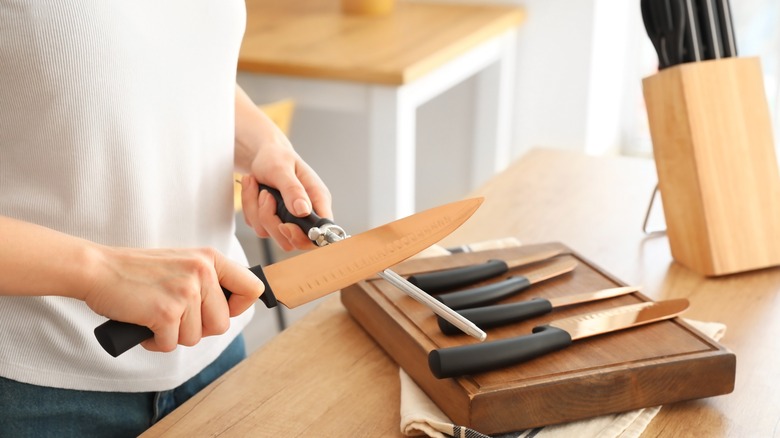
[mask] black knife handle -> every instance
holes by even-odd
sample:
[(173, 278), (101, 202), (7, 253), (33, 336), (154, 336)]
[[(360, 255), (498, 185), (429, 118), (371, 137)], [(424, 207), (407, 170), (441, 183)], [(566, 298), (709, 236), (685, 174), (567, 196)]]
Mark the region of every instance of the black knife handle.
[(716, 5), (720, 22), (721, 37), (722, 41), (723, 57), (737, 57), (737, 49), (732, 16), (730, 4), (730, 0), (716, 0)]
[[(130, 323), (112, 320), (108, 320), (94, 329), (94, 334), (103, 349), (113, 357), (117, 357), (131, 348), (152, 337), (155, 334), (147, 327)], [(259, 299), (269, 308), (275, 307), (278, 303), (275, 296), (270, 287), (260, 265), (249, 268), (264, 284), (265, 288), (264, 292)], [(233, 294), (223, 287), (222, 289), (227, 299)]]
[(517, 364), (566, 347), (571, 344), (572, 340), (568, 332), (551, 326), (540, 326), (533, 329), (534, 334), (494, 341), (432, 350), (428, 357), (429, 367), (434, 376), (439, 379), (479, 373)]
[(334, 224), (330, 219), (319, 217), (313, 210), (308, 216), (302, 217), (294, 216), (286, 207), (280, 191), (267, 185), (261, 184), (259, 186), (260, 191), (264, 190), (269, 192), (272, 195), (276, 202), (276, 213), (283, 223), (292, 223), (300, 227), (304, 233), (308, 235), (309, 230), (313, 228), (321, 228), (323, 225)]
[(433, 294), (468, 285), (487, 279), (501, 275), (508, 271), (508, 265), (503, 261), (494, 259), (478, 265), (474, 265), (458, 268), (448, 269), (432, 272), (413, 275), (408, 278), (411, 283), (429, 294)]
[[(549, 300), (540, 298), (536, 298), (531, 300), (513, 303), (463, 309), (457, 312), (482, 329), (491, 328), (529, 319), (533, 317), (543, 315), (551, 312), (553, 308)], [(462, 334), (461, 330), (439, 316), (437, 316), (440, 330), (447, 335), (451, 335)]]
[(500, 282), (489, 284), (485, 286), (438, 295), (435, 298), (452, 309), (463, 309), (480, 306), (496, 302), (513, 295), (530, 287), (531, 283), (526, 277), (516, 275)]

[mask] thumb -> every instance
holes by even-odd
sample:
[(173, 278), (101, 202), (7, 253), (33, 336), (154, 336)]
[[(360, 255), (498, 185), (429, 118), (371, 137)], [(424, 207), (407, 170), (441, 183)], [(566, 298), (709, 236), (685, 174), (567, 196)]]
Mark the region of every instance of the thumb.
[(287, 210), (297, 217), (303, 217), (309, 215), (312, 211), (312, 204), (304, 187), (294, 174), (284, 174), (275, 183), (277, 188), (281, 194)]
[(215, 259), (215, 267), (219, 280), (221, 286), (232, 293), (228, 301), (231, 318), (242, 313), (254, 304), (265, 290), (265, 286), (261, 280), (245, 267), (227, 258), (223, 255), (219, 254)]

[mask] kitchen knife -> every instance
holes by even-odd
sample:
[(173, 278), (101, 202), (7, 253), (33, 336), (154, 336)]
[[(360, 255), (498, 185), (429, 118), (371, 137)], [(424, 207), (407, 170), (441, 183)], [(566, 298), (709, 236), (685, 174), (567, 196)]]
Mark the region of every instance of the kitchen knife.
[(432, 350), (428, 357), (429, 367), (434, 376), (440, 379), (484, 372), (517, 364), (566, 347), (576, 340), (672, 318), (683, 312), (689, 305), (687, 299), (676, 299), (658, 302), (648, 302), (618, 307), (607, 310), (556, 320), (544, 325), (535, 327), (529, 335), (488, 342)]
[[(481, 307), (463, 309), (457, 312), (483, 329), (500, 326), (525, 320), (551, 312), (555, 308), (610, 298), (638, 291), (639, 287), (617, 287), (591, 292), (546, 299), (538, 298), (519, 302)], [(461, 330), (442, 318), (438, 318), (439, 329), (446, 335), (455, 335), (461, 333)]]
[[(323, 247), (350, 237), (343, 229), (328, 219), (319, 217), (316, 213), (312, 212), (307, 217), (298, 217), (290, 213), (285, 206), (282, 195), (277, 189), (262, 184), (258, 186), (261, 191), (267, 191), (276, 201), (276, 214), (283, 222), (295, 224), (304, 231), (314, 244)], [(440, 317), (446, 320), (461, 331), (482, 341), (487, 337), (486, 333), (478, 327), (439, 301), (409, 282), (404, 278), (388, 268), (377, 273), (378, 276), (387, 281), (414, 299), (427, 307)]]
[(703, 55), (705, 60), (719, 59), (723, 57), (723, 53), (721, 41), (720, 21), (718, 17), (718, 11), (715, 5), (715, 0), (699, 0), (699, 13), (700, 25), (703, 49)]
[(663, 69), (683, 62), (683, 47), (685, 32), (685, 11), (684, 0), (642, 0), (640, 5), (645, 28), (649, 37), (655, 48), (659, 58), (659, 69)]
[(504, 274), (511, 269), (550, 259), (560, 254), (560, 250), (548, 250), (506, 261), (494, 259), (481, 264), (411, 275), (408, 279), (410, 283), (431, 294), (435, 294), (456, 288), (462, 287)]
[(721, 41), (723, 53), (723, 57), (737, 57), (737, 52), (736, 39), (733, 24), (733, 22), (729, 0), (716, 0), (716, 7), (719, 20), (721, 35)]
[(703, 52), (701, 32), (698, 11), (697, 0), (685, 0), (685, 15), (686, 21), (684, 47), (684, 55), (683, 57), (685, 62), (700, 62), (703, 58)]
[(569, 259), (555, 260), (548, 262), (543, 266), (520, 276), (513, 276), (506, 280), (480, 287), (437, 295), (437, 299), (450, 308), (454, 310), (475, 307), (496, 302), (513, 295), (528, 288), (532, 285), (540, 282), (572, 271), (577, 265), (577, 260)]
[[(259, 298), (268, 307), (275, 307), (278, 301), (289, 308), (293, 308), (365, 279), (413, 255), (435, 243), (457, 228), (471, 216), (482, 203), (483, 198), (474, 198), (439, 206), (384, 225), (335, 243), (290, 258), (264, 267), (256, 266), (249, 269), (263, 281), (266, 290)], [(132, 347), (153, 336), (153, 332), (146, 327), (124, 322), (109, 320), (95, 329), (95, 336), (106, 351), (115, 357)], [(223, 288), (228, 297), (230, 292)]]

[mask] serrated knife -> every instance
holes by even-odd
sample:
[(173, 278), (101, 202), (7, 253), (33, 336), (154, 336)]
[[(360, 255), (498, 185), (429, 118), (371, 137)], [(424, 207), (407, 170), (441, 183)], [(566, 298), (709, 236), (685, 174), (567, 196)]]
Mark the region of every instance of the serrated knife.
[[(525, 320), (546, 314), (556, 308), (606, 299), (619, 296), (638, 291), (639, 287), (617, 287), (595, 291), (546, 299), (541, 297), (518, 302), (463, 309), (457, 312), (482, 329), (496, 327)], [(438, 324), (441, 332), (447, 335), (455, 335), (462, 332), (445, 319), (438, 317)]]
[(648, 302), (618, 307), (607, 310), (555, 320), (545, 325), (535, 327), (530, 335), (487, 342), (432, 350), (428, 356), (429, 367), (434, 376), (440, 379), (480, 373), (517, 364), (566, 347), (576, 340), (672, 318), (680, 314), (687, 309), (689, 304), (685, 298), (655, 302)]
[[(276, 306), (278, 301), (289, 308), (293, 308), (370, 277), (402, 261), (435, 243), (456, 229), (471, 216), (483, 202), (483, 198), (472, 198), (440, 206), (389, 223), (351, 237), (264, 267), (256, 266), (249, 269), (265, 284), (265, 291), (259, 298), (269, 308)], [(109, 320), (95, 328), (95, 336), (106, 351), (115, 357), (154, 335), (149, 328), (131, 323)], [(228, 297), (231, 293), (223, 288)]]

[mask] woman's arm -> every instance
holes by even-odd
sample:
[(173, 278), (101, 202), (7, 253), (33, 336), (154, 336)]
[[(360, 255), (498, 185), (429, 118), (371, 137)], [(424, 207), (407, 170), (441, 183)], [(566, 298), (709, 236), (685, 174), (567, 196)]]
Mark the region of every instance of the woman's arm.
[[(240, 314), (253, 304), (264, 289), (262, 282), (243, 266), (231, 261), (214, 249), (141, 249), (108, 247), (33, 224), (0, 216), (0, 276), (0, 295), (35, 296), (60, 296), (83, 300), (94, 312), (112, 319), (147, 326), (155, 333), (154, 338), (144, 342), (142, 346), (153, 351), (172, 351), (178, 344), (194, 346), (202, 337), (224, 333), (229, 326), (229, 317)], [(234, 293), (228, 303), (225, 299), (220, 284)]]

